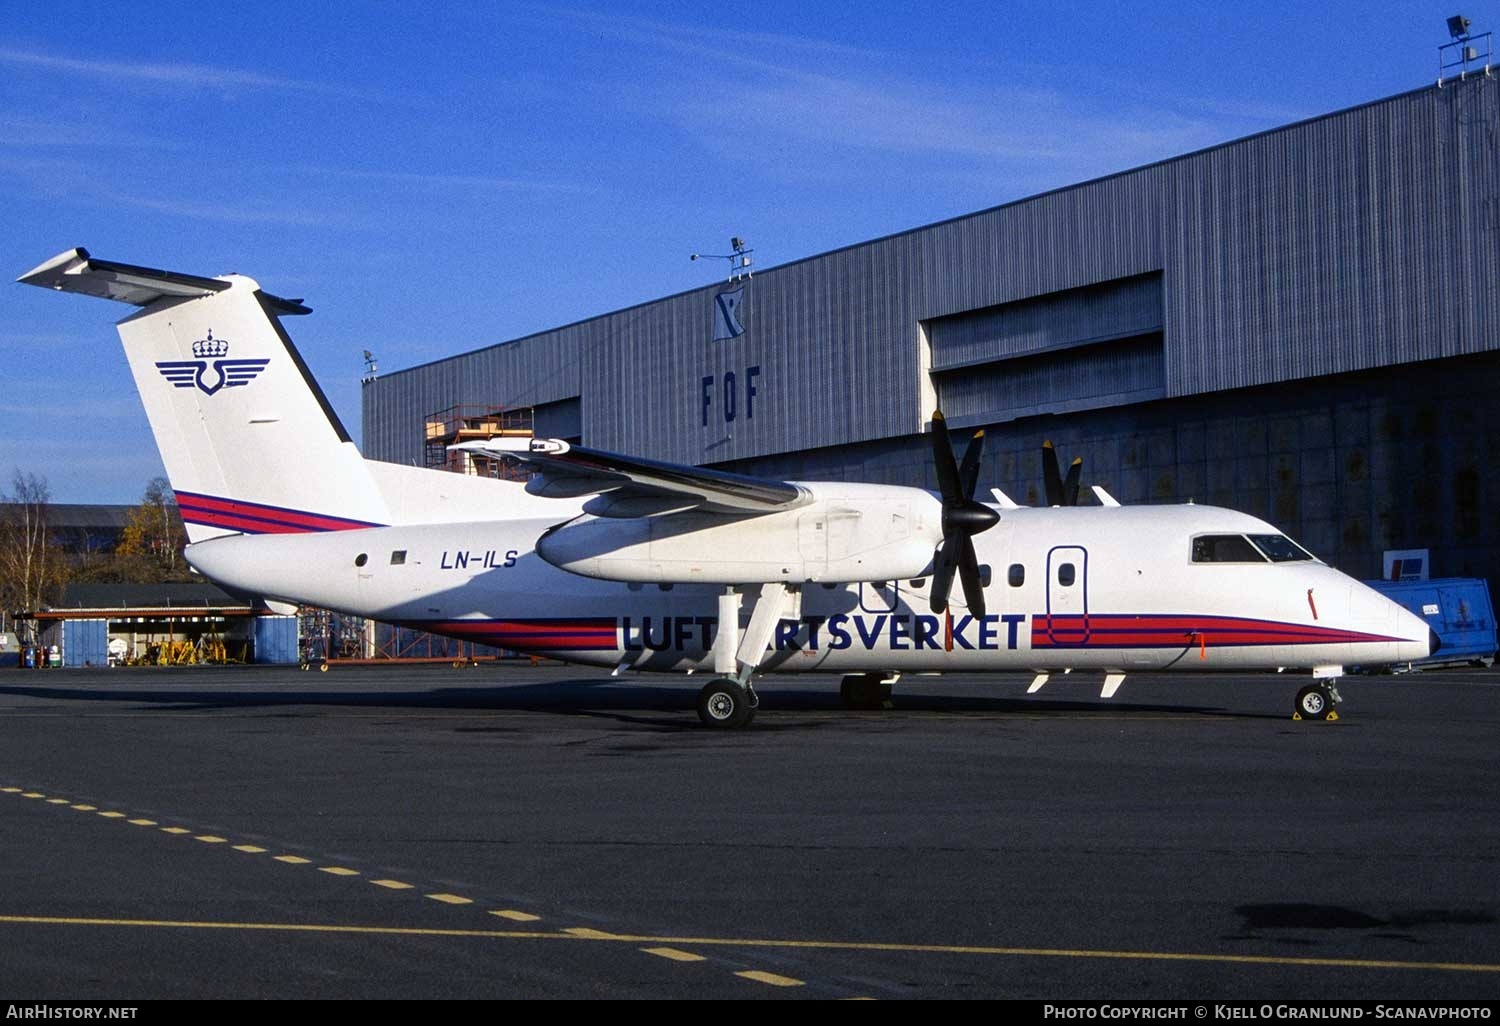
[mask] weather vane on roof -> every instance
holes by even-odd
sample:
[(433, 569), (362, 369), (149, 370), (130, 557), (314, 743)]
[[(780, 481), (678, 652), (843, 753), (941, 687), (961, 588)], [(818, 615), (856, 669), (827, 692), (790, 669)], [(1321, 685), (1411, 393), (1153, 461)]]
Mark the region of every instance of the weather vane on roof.
[(690, 254), (690, 260), (695, 261), (699, 259), (727, 259), (730, 263), (728, 281), (732, 283), (743, 278), (749, 278), (754, 275), (750, 270), (752, 261), (749, 255), (753, 250), (746, 247), (744, 240), (738, 236), (733, 236), (730, 241), (733, 252), (729, 254), (704, 254), (696, 253)]

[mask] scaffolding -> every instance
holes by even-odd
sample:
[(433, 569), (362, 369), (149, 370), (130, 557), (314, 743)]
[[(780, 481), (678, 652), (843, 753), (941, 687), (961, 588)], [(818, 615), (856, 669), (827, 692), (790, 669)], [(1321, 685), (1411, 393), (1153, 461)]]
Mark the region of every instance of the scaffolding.
[(505, 652), (499, 648), (471, 641), (456, 639), (309, 606), (302, 606), (298, 613), (299, 637), (299, 663), (302, 669), (326, 670), (333, 665), (438, 663), (466, 666), (504, 658)]
[(463, 474), (511, 480), (525, 480), (530, 473), (516, 462), (465, 451), (450, 451), (449, 447), (463, 442), (491, 440), (497, 438), (533, 438), (533, 410), (529, 407), (511, 409), (487, 406), (457, 405), (427, 416), (424, 423), (425, 465), (432, 469), (444, 469)]

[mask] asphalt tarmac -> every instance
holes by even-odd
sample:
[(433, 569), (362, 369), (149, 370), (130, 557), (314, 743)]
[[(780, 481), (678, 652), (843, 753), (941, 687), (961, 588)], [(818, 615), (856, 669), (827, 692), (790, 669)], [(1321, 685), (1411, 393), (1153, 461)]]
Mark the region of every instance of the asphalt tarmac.
[(761, 683), (762, 710), (748, 731), (705, 731), (692, 708), (701, 678), (631, 677), (517, 663), (473, 668), (337, 668), (326, 674), (267, 668), (6, 671), (0, 677), (0, 998), (641, 998), (1444, 999), (1500, 997), (1500, 671), (1456, 670), (1346, 680), (1338, 722), (1293, 722), (1290, 702), (1303, 679), (1289, 676), (1130, 677), (1114, 700), (1098, 699), (1099, 675), (1072, 674), (1027, 697), (1027, 677), (903, 677), (892, 712), (845, 712), (837, 702), (837, 677), (771, 678)]

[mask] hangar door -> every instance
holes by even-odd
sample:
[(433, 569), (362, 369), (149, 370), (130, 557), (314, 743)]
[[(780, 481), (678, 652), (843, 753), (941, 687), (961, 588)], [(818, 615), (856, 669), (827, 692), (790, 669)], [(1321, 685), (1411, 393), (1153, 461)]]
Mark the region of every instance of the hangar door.
[(1041, 413), (1097, 408), (1162, 398), (1165, 394), (1161, 273), (1154, 272), (1024, 299), (980, 310), (932, 319), (924, 324), (931, 349), (930, 370), (941, 407), (949, 419), (961, 425), (1000, 422)]

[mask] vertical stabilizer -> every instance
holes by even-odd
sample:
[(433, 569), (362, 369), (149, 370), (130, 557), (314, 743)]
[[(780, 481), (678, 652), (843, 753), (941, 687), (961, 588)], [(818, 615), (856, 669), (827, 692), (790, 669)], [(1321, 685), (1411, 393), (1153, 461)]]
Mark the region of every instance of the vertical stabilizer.
[(82, 248), (62, 254), (18, 279), (26, 283), (131, 303), (143, 308), (117, 325), (129, 363), (192, 542), (230, 533), (287, 533), (349, 529), (391, 522), (386, 504), (365, 463), (280, 324), (281, 316), (311, 312), (299, 302), (280, 299), (260, 290), (255, 280), (235, 275), (205, 278), (95, 260)]

